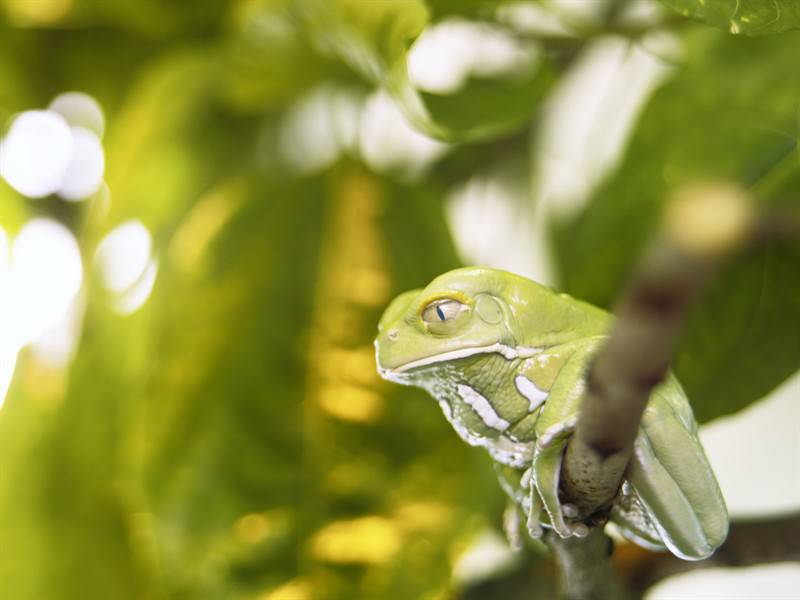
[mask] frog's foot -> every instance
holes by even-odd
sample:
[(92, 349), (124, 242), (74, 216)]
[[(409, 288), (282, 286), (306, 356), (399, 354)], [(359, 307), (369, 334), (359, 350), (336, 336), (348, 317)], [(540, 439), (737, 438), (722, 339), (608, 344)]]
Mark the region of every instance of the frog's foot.
[[(564, 524), (571, 530), (571, 536), (582, 538), (587, 536), (589, 532), (589, 528), (585, 523), (578, 521)], [(573, 519), (577, 518), (579, 514), (579, 509), (575, 504), (565, 503), (561, 506), (563, 515), (567, 519)]]
[(534, 539), (540, 539), (543, 535), (543, 528), (541, 524), (538, 519), (532, 519), (530, 514), (526, 524), (529, 536)]
[(572, 536), (575, 537), (582, 538), (586, 537), (589, 533), (589, 527), (585, 524), (581, 522), (577, 522), (569, 525), (572, 531)]
[(544, 431), (537, 441), (537, 447), (541, 449), (545, 449), (553, 445), (554, 442), (571, 434), (575, 429), (577, 422), (577, 415), (550, 427)]
[(558, 519), (554, 519), (555, 522), (552, 527), (559, 536), (563, 538), (577, 537), (581, 538), (587, 536), (589, 532), (588, 526), (582, 522), (569, 523)]
[(532, 467), (529, 467), (523, 474), (519, 483), (523, 489), (527, 490), (528, 494), (526, 498), (527, 518), (526, 525), (528, 533), (532, 539), (538, 539), (542, 537), (543, 533), (543, 529), (541, 523), (541, 518), (543, 506), (542, 501), (537, 491), (532, 477), (533, 473)]
[(587, 536), (589, 532), (589, 528), (584, 522), (568, 522), (561, 520), (560, 524), (552, 526), (554, 530), (561, 538), (568, 538), (573, 537), (582, 538)]
[(521, 551), (523, 547), (523, 543), (520, 533), (520, 528), (521, 522), (519, 510), (517, 506), (509, 501), (503, 514), (503, 528), (507, 539), (512, 550), (516, 552)]

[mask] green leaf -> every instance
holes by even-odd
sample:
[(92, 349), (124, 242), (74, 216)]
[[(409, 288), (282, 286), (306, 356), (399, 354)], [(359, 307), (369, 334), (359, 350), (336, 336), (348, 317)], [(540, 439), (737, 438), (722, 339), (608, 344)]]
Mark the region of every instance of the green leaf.
[[(562, 226), (556, 235), (557, 254), (566, 289), (578, 297), (607, 307), (611, 306), (635, 259), (657, 227), (662, 204), (669, 191), (691, 181), (722, 179), (734, 181), (752, 190), (764, 207), (800, 203), (800, 164), (797, 151), (797, 116), (800, 82), (795, 62), (800, 35), (764, 38), (733, 38), (709, 31), (690, 38), (690, 60), (676, 76), (656, 93), (643, 113), (619, 170), (604, 184), (581, 215)], [(800, 243), (775, 244), (736, 259), (713, 283), (690, 320), (675, 366), (701, 421), (734, 412), (767, 394), (800, 366), (800, 335), (795, 335), (800, 317)]]
[(800, 4), (794, 0), (661, 0), (662, 3), (685, 15), (705, 20), (708, 23), (727, 30), (734, 34), (756, 35), (777, 33), (800, 28)]
[(474, 141), (497, 138), (528, 124), (536, 112), (537, 106), (552, 82), (554, 69), (548, 57), (542, 54), (525, 66), (520, 66), (516, 72), (493, 75), (468, 75), (457, 89), (444, 93), (426, 91), (417, 87), (408, 75), (408, 52), (413, 42), (426, 28), (438, 24), (431, 21), (428, 7), (420, 0), (367, 3), (350, 0), (328, 2), (308, 1), (312, 9), (308, 21), (311, 34), (324, 42), (322, 47), (335, 53), (365, 79), (389, 91), (412, 124), (427, 135), (450, 142)]

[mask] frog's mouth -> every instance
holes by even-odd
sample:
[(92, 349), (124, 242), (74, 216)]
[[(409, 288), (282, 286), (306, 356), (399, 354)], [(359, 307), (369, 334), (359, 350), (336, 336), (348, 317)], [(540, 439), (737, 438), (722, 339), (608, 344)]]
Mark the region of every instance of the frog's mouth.
[(491, 345), (462, 348), (417, 359), (391, 368), (383, 367), (378, 361), (378, 372), (385, 378), (390, 379), (395, 376), (407, 374), (411, 371), (443, 362), (447, 362), (480, 354), (489, 354), (496, 353), (501, 355), (508, 360), (513, 360), (519, 358), (528, 358), (540, 352), (540, 348), (514, 347), (499, 343), (489, 344)]

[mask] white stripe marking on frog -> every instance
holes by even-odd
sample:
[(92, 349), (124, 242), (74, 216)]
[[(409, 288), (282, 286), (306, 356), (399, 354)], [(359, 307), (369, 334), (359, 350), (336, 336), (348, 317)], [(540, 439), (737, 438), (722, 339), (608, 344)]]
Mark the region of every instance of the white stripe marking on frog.
[(502, 432), (509, 428), (510, 423), (498, 415), (487, 399), (472, 388), (463, 384), (458, 384), (457, 389), (459, 395), (478, 415), (487, 426)]
[(546, 400), (549, 393), (537, 387), (533, 382), (523, 375), (518, 375), (514, 380), (516, 388), (521, 395), (528, 399), (529, 403), (529, 412), (533, 412), (537, 408)]

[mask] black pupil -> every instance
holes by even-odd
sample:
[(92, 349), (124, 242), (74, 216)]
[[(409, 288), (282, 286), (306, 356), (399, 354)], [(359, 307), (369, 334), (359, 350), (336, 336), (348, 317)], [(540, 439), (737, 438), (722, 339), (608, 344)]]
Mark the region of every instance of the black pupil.
[(437, 305), (436, 308), (437, 315), (438, 315), (441, 321), (445, 321), (446, 319), (444, 312), (441, 307), (441, 305)]

